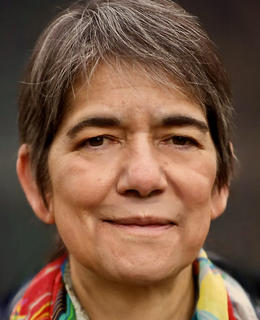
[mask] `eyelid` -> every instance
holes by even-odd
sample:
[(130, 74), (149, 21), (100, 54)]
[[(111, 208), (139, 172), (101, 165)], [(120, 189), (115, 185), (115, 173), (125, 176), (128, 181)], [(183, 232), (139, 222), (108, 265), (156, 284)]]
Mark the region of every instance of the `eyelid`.
[[(166, 137), (161, 141), (166, 144), (170, 144), (181, 147), (185, 147), (194, 146), (201, 148), (202, 148), (202, 146), (200, 142), (195, 138), (191, 136), (183, 134), (173, 134)], [(175, 143), (172, 141), (171, 140), (179, 137), (187, 140), (187, 143), (182, 145), (183, 144), (179, 144)]]
[[(112, 143), (118, 141), (118, 139), (115, 139), (117, 138), (113, 136), (108, 134), (100, 134), (98, 135), (94, 135), (86, 138), (86, 137), (82, 139), (76, 144), (76, 148), (75, 149), (83, 148), (84, 146), (86, 147), (88, 143), (91, 139), (99, 138), (100, 137), (106, 140), (106, 139), (110, 141)], [(98, 147), (102, 147), (102, 145), (104, 146), (104, 144), (101, 145), (99, 146), (87, 146), (91, 149), (98, 149)]]

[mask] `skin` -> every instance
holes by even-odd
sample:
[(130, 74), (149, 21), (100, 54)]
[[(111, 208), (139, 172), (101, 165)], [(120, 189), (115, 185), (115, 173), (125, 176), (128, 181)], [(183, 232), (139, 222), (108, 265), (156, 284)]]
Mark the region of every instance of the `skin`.
[(48, 207), (44, 204), (30, 169), (29, 146), (24, 145), (20, 148), (17, 165), (18, 175), (27, 197), (37, 216), (46, 223), (55, 223), (69, 253), (72, 281), (79, 300), (92, 319), (123, 319), (190, 319), (194, 308), (194, 283), (192, 273), (192, 265), (207, 236), (211, 220), (221, 215), (225, 208), (228, 195), (227, 187), (217, 190), (214, 186), (217, 168), (216, 151), (209, 132), (207, 121), (201, 107), (175, 90), (163, 88), (145, 78), (137, 71), (118, 72), (106, 65), (99, 65), (89, 85), (80, 83), (75, 86), (75, 94), (68, 97), (69, 112), (65, 117), (51, 146), (48, 163), (51, 185), (47, 195)]

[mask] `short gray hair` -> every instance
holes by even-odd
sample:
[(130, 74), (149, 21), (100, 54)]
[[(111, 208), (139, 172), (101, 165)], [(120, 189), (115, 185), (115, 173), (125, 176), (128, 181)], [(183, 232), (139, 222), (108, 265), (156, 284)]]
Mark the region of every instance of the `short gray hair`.
[(34, 170), (37, 182), (43, 196), (49, 183), (47, 162), (49, 149), (51, 144), (67, 110), (66, 100), (67, 94), (71, 91), (76, 80), (82, 76), (89, 81), (97, 66), (102, 60), (118, 68), (129, 66), (140, 68), (144, 75), (161, 84), (168, 87), (174, 86), (190, 98), (200, 104), (205, 111), (218, 157), (218, 168), (216, 182), (217, 187), (229, 184), (233, 166), (233, 157), (230, 143), (231, 137), (231, 115), (232, 111), (230, 87), (226, 73), (219, 59), (213, 44), (204, 30), (200, 27), (197, 18), (188, 13), (173, 1), (165, 0), (92, 0), (80, 2), (61, 13), (46, 29), (41, 36), (35, 47), (22, 84), (19, 103), (19, 119), (20, 141), (30, 145), (32, 166)]

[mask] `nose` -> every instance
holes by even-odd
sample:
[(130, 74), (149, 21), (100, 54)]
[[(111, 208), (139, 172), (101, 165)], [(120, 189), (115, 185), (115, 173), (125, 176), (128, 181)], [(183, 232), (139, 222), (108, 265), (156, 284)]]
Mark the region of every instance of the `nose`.
[(122, 163), (123, 168), (119, 177), (117, 186), (117, 190), (120, 194), (125, 195), (141, 197), (149, 197), (160, 194), (166, 189), (167, 185), (167, 180), (163, 169), (160, 164), (160, 160), (153, 148), (148, 142), (142, 143), (136, 146), (129, 151), (124, 162)]

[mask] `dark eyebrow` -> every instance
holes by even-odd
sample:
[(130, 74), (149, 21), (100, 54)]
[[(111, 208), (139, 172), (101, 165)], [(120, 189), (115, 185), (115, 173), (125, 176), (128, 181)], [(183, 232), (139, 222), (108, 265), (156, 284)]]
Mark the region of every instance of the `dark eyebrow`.
[(82, 130), (87, 127), (102, 127), (100, 128), (111, 127), (120, 126), (120, 122), (119, 119), (112, 117), (107, 117), (93, 116), (95, 117), (91, 117), (84, 119), (76, 124), (71, 128), (68, 130), (67, 135), (68, 137), (72, 138)]
[[(68, 137), (72, 138), (82, 130), (88, 127), (99, 127), (103, 128), (120, 126), (122, 124), (118, 118), (112, 117), (97, 116), (93, 116), (82, 120), (69, 129), (67, 133)], [(203, 121), (191, 117), (180, 115), (173, 115), (171, 116), (167, 116), (162, 118), (160, 122), (160, 126), (164, 126), (168, 127), (175, 126), (179, 127), (186, 126), (193, 126), (197, 127), (201, 131), (205, 132), (209, 131), (208, 125)]]
[(173, 115), (175, 116), (171, 116), (163, 117), (161, 123), (162, 121), (162, 126), (170, 127), (171, 126), (175, 126), (179, 127), (186, 126), (193, 126), (197, 128), (203, 132), (208, 132), (209, 130), (207, 123), (205, 122), (192, 117), (180, 115)]

